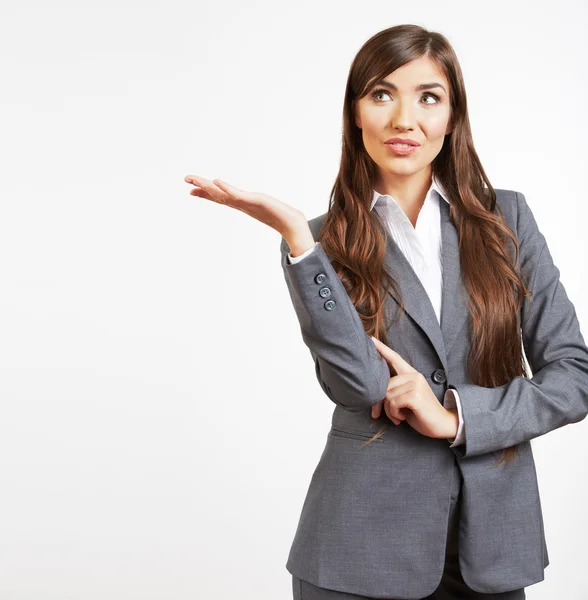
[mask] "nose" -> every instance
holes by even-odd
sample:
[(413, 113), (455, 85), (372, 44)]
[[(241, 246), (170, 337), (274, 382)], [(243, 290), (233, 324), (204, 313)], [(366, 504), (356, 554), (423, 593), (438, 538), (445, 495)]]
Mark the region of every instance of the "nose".
[(391, 116), (393, 128), (404, 129), (413, 129), (415, 117), (413, 107), (410, 100), (403, 100), (401, 99), (396, 102)]

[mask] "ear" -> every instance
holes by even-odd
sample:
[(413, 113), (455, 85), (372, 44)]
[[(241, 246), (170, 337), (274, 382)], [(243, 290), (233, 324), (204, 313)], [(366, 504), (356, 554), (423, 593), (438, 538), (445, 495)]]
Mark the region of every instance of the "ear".
[(356, 126), (360, 129), (362, 129), (361, 123), (361, 119), (359, 113), (359, 112), (357, 105), (354, 111), (355, 122)]

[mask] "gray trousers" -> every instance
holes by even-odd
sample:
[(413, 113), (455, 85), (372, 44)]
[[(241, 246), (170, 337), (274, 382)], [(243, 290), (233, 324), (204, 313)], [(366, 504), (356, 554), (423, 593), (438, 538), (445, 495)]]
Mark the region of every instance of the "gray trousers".
[[(467, 586), (461, 575), (458, 559), (458, 535), (459, 513), (461, 498), (461, 489), (463, 478), (455, 459), (452, 480), (451, 503), (449, 515), (449, 525), (444, 572), (439, 586), (432, 594), (420, 600), (468, 600), (472, 599), (501, 600), (522, 600), (526, 598), (525, 588), (499, 593), (488, 594), (477, 592)], [(293, 600), (372, 600), (374, 598), (317, 587), (309, 582), (300, 579), (292, 575)], [(388, 600), (403, 600), (391, 598)]]

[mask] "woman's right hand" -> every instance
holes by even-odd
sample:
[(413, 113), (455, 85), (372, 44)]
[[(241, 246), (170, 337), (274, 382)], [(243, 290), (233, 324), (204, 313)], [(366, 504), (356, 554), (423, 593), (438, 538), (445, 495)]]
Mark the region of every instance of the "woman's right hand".
[(276, 230), (285, 238), (301, 228), (308, 227), (307, 219), (301, 211), (271, 196), (258, 192), (251, 192), (239, 189), (217, 179), (209, 180), (199, 176), (187, 175), (185, 181), (197, 187), (189, 191), (191, 195), (200, 197), (241, 211)]

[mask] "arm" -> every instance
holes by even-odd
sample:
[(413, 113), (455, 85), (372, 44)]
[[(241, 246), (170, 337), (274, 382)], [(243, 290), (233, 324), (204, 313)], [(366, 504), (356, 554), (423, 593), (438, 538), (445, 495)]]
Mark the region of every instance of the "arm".
[(379, 353), (365, 331), (357, 313), (320, 243), (316, 243), (316, 248), (297, 264), (290, 264), (287, 254), (297, 257), (311, 249), (315, 243), (308, 221), (301, 211), (268, 195), (239, 189), (217, 179), (212, 181), (195, 175), (185, 176), (185, 181), (198, 187), (189, 193), (239, 210), (277, 231), (282, 235), (282, 265), (288, 288), (301, 328), (303, 337), (315, 362), (317, 377), (324, 391), (334, 403), (351, 411), (359, 411), (371, 407), (385, 397), (390, 376), (388, 364)]
[[(459, 396), (456, 390), (452, 389), (448, 389), (445, 394), (444, 403), (444, 407), (450, 409), (455, 409), (458, 417), (458, 428), (455, 438), (448, 438), (448, 440), (451, 444), (451, 448), (463, 444), (465, 440), (464, 423)], [(311, 253), (313, 252), (316, 247), (316, 243), (314, 245), (300, 256), (294, 257), (290, 254), (287, 255), (290, 264), (298, 263)]]
[(524, 299), (521, 315), (522, 336), (525, 353), (533, 373), (532, 379), (518, 376), (503, 386), (490, 388), (469, 384), (450, 385), (460, 396), (465, 426), (465, 445), (451, 447), (458, 457), (465, 458), (499, 450), (530, 440), (565, 425), (583, 420), (588, 415), (588, 349), (585, 344), (575, 310), (560, 280), (560, 272), (554, 264), (544, 236), (540, 230), (523, 194), (516, 193), (518, 205), (517, 233), (520, 245), (521, 272), (526, 280), (530, 273), (529, 285), (533, 297)]
[(291, 249), (283, 237), (280, 248), (282, 256), (281, 263), (291, 299), (300, 324), (303, 339), (308, 348), (315, 363), (316, 376), (325, 394), (336, 404), (347, 410), (358, 411), (370, 408), (385, 397), (391, 374), (388, 364), (375, 347), (370, 337), (366, 332), (356, 310), (320, 242), (316, 242), (314, 247), (306, 250), (304, 258), (296, 262), (297, 255), (292, 264), (287, 256)]

